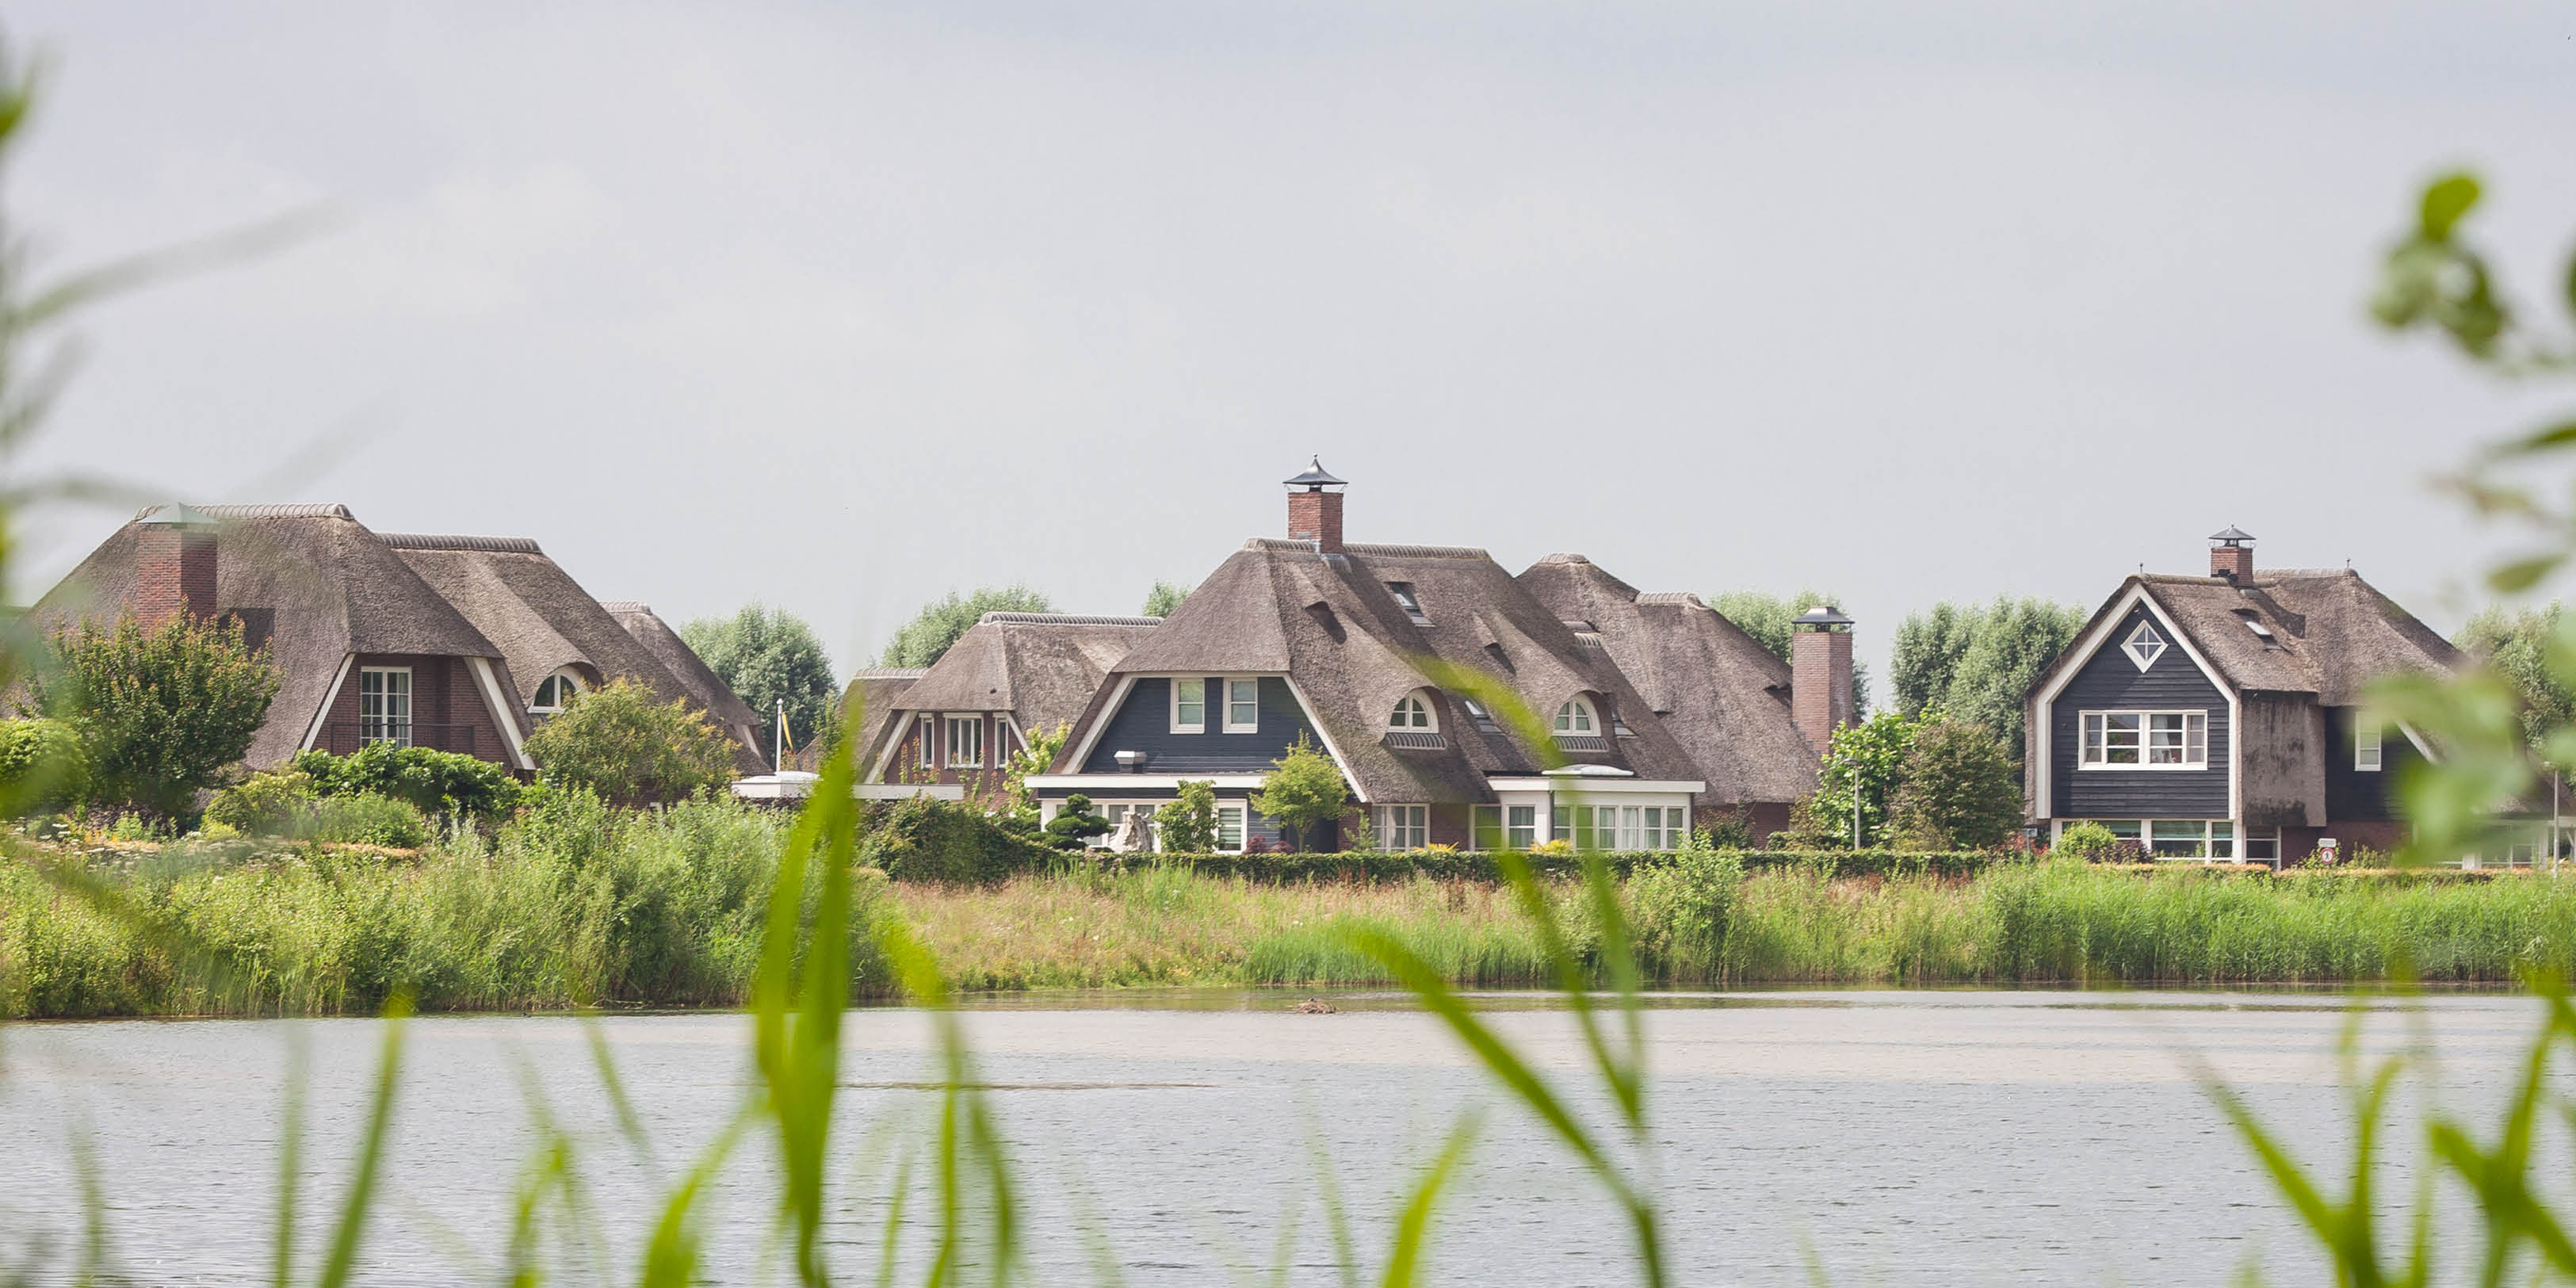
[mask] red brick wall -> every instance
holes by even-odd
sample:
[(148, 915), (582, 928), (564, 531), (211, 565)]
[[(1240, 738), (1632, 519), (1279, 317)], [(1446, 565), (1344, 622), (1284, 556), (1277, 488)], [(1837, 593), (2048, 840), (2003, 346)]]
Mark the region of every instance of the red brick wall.
[(1343, 553), (1343, 493), (1321, 491), (1296, 491), (1288, 494), (1289, 510), (1288, 536), (1293, 539), (1315, 539), (1323, 553)]
[(2250, 547), (2238, 546), (2234, 547), (2213, 547), (2210, 552), (2211, 577), (2231, 576), (2241, 583), (2253, 577), (2253, 552)]
[(1852, 636), (1848, 631), (1802, 630), (1792, 634), (1792, 704), (1794, 724), (1819, 757), (1828, 749), (1833, 730), (1853, 721), (1852, 699), (1853, 675)]
[(210, 620), (217, 612), (217, 538), (212, 531), (172, 524), (143, 524), (138, 527), (136, 586), (134, 608), (139, 623), (148, 631), (183, 612)]
[(491, 710), (467, 659), (452, 656), (362, 654), (352, 663), (327, 716), (317, 746), (345, 754), (355, 750), (360, 718), (360, 671), (372, 667), (409, 667), (412, 672), (412, 718), (417, 728), (414, 744), (445, 750), (457, 749), (461, 738), (453, 726), (471, 727), (474, 756), (499, 764), (509, 764), (508, 745), (502, 725)]

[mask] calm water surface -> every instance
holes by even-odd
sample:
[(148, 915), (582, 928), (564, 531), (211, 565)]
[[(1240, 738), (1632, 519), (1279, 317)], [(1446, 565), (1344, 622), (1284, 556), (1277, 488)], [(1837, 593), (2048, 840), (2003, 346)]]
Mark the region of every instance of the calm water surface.
[[(1681, 1283), (1803, 1284), (1802, 1240), (1842, 1284), (2217, 1284), (2257, 1255), (2280, 1283), (2316, 1282), (2315, 1264), (2193, 1079), (2184, 1053), (2204, 1056), (2315, 1158), (2343, 1146), (2334, 1046), (2347, 1004), (2329, 995), (2001, 993), (1866, 991), (1670, 997), (1649, 1016), (1656, 1151)], [(1296, 1015), (1294, 995), (1157, 993), (988, 1002), (964, 1017), (1029, 1190), (1038, 1283), (1094, 1282), (1084, 1228), (1096, 1228), (1133, 1286), (1233, 1283), (1231, 1267), (1271, 1265), (1287, 1221), (1296, 1283), (1338, 1283), (1315, 1197), (1319, 1140), (1359, 1213), (1364, 1259), (1376, 1263), (1398, 1193), (1459, 1112), (1489, 1109), (1470, 1172), (1441, 1215), (1435, 1277), (1448, 1283), (1633, 1283), (1620, 1226), (1552, 1143), (1494, 1096), (1435, 1022), (1388, 997), (1340, 996), (1341, 1014)], [(0, 1249), (17, 1256), (78, 1229), (77, 1176), (68, 1142), (87, 1123), (107, 1189), (118, 1264), (146, 1283), (265, 1283), (285, 1070), (293, 1043), (311, 1052), (308, 1200), (337, 1192), (364, 1104), (380, 1027), (353, 1021), (128, 1022), (13, 1026), (0, 1038)], [(747, 1094), (747, 1021), (736, 1015), (613, 1018), (603, 1027), (656, 1147), (641, 1161), (614, 1134), (578, 1022), (548, 1016), (417, 1020), (366, 1280), (403, 1285), (489, 1279), (536, 1094), (580, 1137), (612, 1264), (626, 1278), (658, 1191)], [(870, 1009), (852, 1014), (845, 1067), (850, 1126), (835, 1204), (840, 1263), (850, 1279), (873, 1276), (891, 1144), (921, 1130), (930, 1031), (918, 1012)], [(2448, 1096), (2483, 1107), (2499, 1095), (2538, 1009), (2526, 998), (2451, 995), (2422, 1007)], [(776, 1279), (760, 1141), (719, 1187), (713, 1257), (726, 1283)], [(1578, 1057), (1567, 1018), (1536, 999), (1491, 996), (1499, 1027), (1561, 1071)], [(2383, 1003), (2368, 1030), (2380, 1050), (2405, 1041), (2408, 1019)]]

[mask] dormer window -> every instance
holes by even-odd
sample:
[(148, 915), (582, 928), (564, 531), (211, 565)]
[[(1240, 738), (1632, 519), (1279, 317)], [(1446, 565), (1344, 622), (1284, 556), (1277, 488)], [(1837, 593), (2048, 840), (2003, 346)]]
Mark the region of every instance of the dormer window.
[(2247, 628), (2267, 645), (2276, 644), (2276, 637), (2271, 628), (2262, 622), (2253, 609), (2236, 609), (2236, 613)]
[(540, 682), (529, 708), (530, 714), (551, 715), (560, 713), (575, 696), (585, 691), (583, 684), (577, 673), (567, 668), (556, 671)]
[(1579, 697), (1570, 700), (1560, 706), (1554, 715), (1553, 730), (1557, 736), (1589, 736), (1598, 732), (1593, 708), (1587, 700)]
[(2148, 670), (2167, 648), (2166, 642), (2155, 630), (2151, 623), (2141, 621), (2124, 643), (2124, 649), (2141, 672)]
[(1415, 624), (1428, 624), (1413, 584), (1406, 582), (1385, 582), (1390, 593)]
[(1390, 731), (1431, 732), (1437, 731), (1437, 722), (1432, 710), (1420, 695), (1412, 694), (1400, 699), (1393, 710), (1389, 724)]

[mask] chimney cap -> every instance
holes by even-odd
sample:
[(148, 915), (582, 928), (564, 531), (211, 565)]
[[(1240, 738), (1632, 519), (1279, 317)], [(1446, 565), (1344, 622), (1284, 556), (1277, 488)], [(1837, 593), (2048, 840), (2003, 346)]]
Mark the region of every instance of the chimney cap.
[(1804, 614), (1793, 620), (1792, 626), (1816, 629), (1829, 629), (1835, 626), (1849, 626), (1855, 620), (1841, 613), (1837, 607), (1832, 605), (1815, 605)]
[(1331, 475), (1321, 467), (1319, 457), (1310, 457), (1310, 469), (1284, 481), (1285, 486), (1302, 487), (1308, 491), (1320, 491), (1326, 488), (1347, 486), (1346, 482)]
[(2219, 532), (2211, 535), (2208, 540), (2223, 546), (2233, 547), (2252, 543), (2257, 539), (2251, 535), (2231, 525)]
[(143, 524), (211, 528), (217, 526), (214, 518), (202, 511), (184, 504), (172, 503), (156, 507), (136, 522)]

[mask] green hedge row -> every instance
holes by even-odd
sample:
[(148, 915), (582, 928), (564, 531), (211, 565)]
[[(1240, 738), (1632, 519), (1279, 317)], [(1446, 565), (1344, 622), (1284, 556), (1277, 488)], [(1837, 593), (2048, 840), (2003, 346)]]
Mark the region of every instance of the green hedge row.
[[(1261, 881), (1336, 880), (1400, 880), (1420, 876), (1493, 882), (1503, 878), (1494, 853), (1429, 851), (1395, 852), (1363, 851), (1339, 853), (1169, 854), (1143, 853), (1051, 856), (1050, 867), (1085, 861), (1119, 869), (1181, 864), (1206, 875), (1233, 875)], [(1839, 876), (1884, 875), (1970, 876), (1996, 864), (2027, 862), (2022, 856), (2008, 853), (1973, 852), (1913, 853), (1873, 851), (1743, 851), (1740, 856), (1747, 871), (1781, 868), (1815, 868)], [(1541, 852), (1524, 855), (1533, 870), (1550, 876), (1579, 873), (1583, 860), (1575, 854)], [(1636, 867), (1671, 861), (1672, 852), (1614, 852), (1604, 856), (1614, 874), (1624, 876)]]

